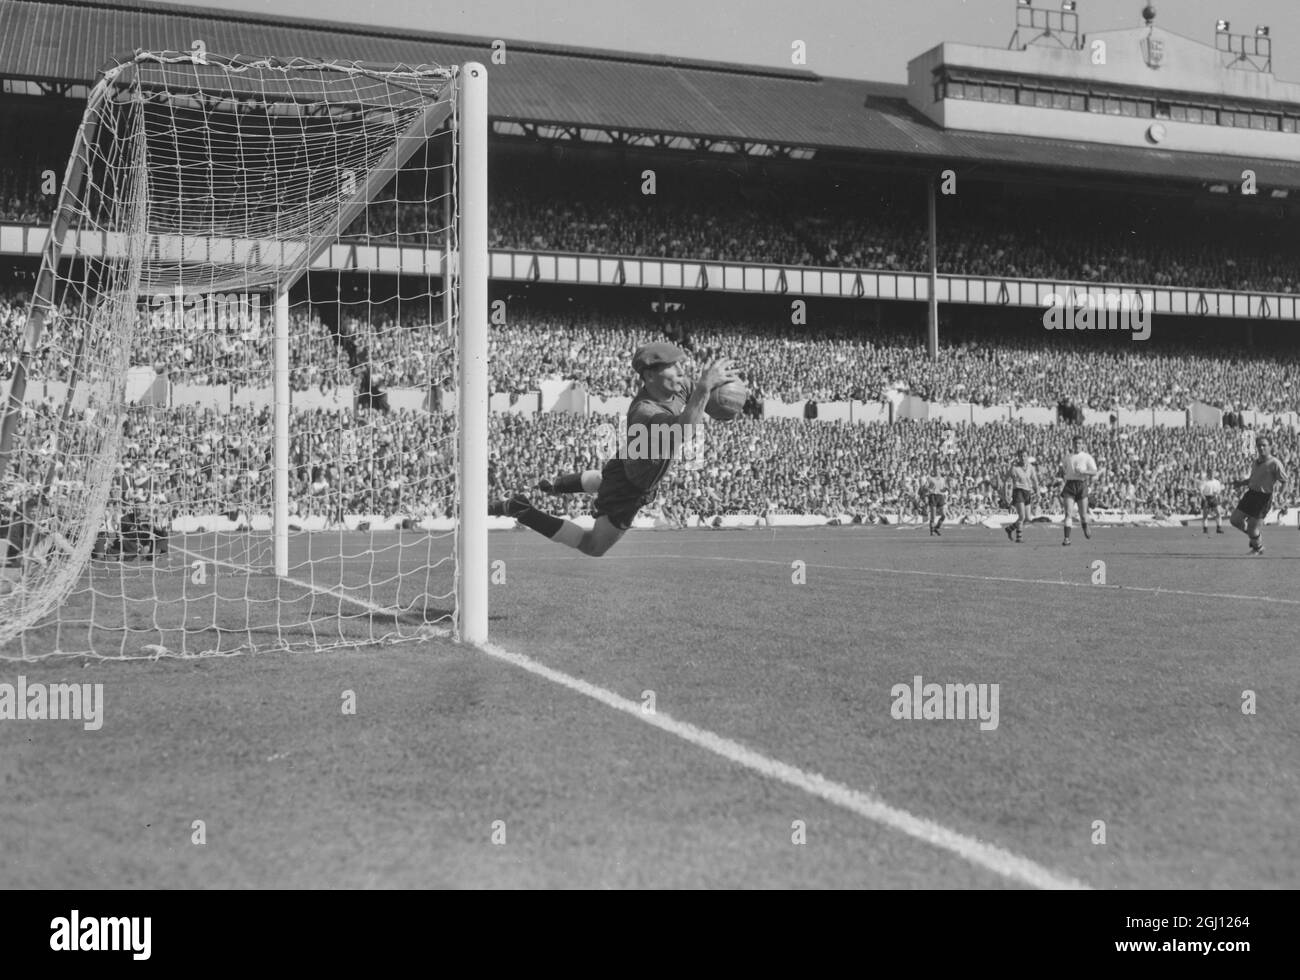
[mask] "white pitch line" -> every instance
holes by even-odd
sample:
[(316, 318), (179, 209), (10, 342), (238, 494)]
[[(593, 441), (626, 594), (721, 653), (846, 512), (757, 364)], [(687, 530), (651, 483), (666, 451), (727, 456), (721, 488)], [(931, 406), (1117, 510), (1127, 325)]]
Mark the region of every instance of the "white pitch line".
[[(971, 838), (819, 775), (767, 757), (735, 741), (660, 713), (646, 714), (639, 703), (491, 643), (473, 648), (616, 709), (768, 778), (776, 780), (927, 843), (953, 853), (971, 863), (1009, 879), (1041, 889), (1086, 889), (1090, 886), (999, 847)], [(330, 589), (327, 593), (375, 612), (394, 613), (389, 609)], [(178, 547), (172, 550), (245, 573), (251, 568), (207, 557)], [(312, 591), (321, 591), (316, 586), (288, 577), (284, 580)], [(449, 636), (451, 631), (436, 626), (428, 628), (430, 635)]]
[[(1158, 587), (1146, 587), (1119, 585), (1094, 585), (1088, 582), (1078, 582), (1059, 580), (1026, 579), (1002, 576), (986, 576), (963, 573), (938, 572), (923, 570), (827, 565), (808, 563), (808, 568), (816, 568), (886, 574), (909, 575), (1020, 584), (1048, 585), (1127, 592), (1139, 592), (1166, 595), (1181, 595), (1194, 597), (1257, 601), (1282, 604), (1300, 605), (1300, 600), (1276, 597), (1206, 592)], [(784, 565), (780, 560), (737, 558), (719, 556), (707, 556), (707, 560), (745, 562), (754, 561)]]
[[(924, 570), (831, 565), (807, 562), (807, 568), (895, 575), (906, 575), (1005, 583), (1071, 587), (1092, 590), (1102, 590), (1236, 600), (1247, 600), (1289, 605), (1300, 605), (1300, 599), (1238, 594), (1219, 593), (1156, 587), (1146, 587), (1119, 585), (1093, 585), (1088, 582), (991, 576)], [(709, 561), (777, 565), (789, 568), (788, 563), (783, 560), (679, 553), (669, 554), (654, 554), (636, 553), (616, 556), (603, 556), (600, 561), (663, 559), (678, 561)], [(543, 560), (548, 561), (591, 561), (587, 556), (510, 556), (511, 561)]]
[(659, 713), (646, 713), (640, 702), (632, 701), (606, 689), (547, 666), (531, 658), (488, 643), (476, 649), (660, 729), (767, 778), (779, 781), (875, 822), (952, 853), (977, 866), (1017, 882), (1041, 889), (1090, 889), (1087, 884), (1054, 871), (1004, 849), (967, 836), (893, 806), (843, 784), (768, 757), (730, 739)]

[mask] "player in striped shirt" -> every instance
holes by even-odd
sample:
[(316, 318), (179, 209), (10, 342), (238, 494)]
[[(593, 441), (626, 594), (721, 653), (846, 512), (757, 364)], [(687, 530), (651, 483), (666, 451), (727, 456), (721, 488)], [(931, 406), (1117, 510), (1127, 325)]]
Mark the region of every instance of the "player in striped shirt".
[(1064, 533), (1063, 546), (1069, 546), (1071, 529), (1070, 500), (1074, 501), (1079, 514), (1080, 525), (1086, 538), (1091, 538), (1088, 523), (1088, 487), (1091, 480), (1098, 472), (1098, 467), (1092, 456), (1084, 450), (1083, 435), (1075, 435), (1072, 439), (1072, 450), (1065, 455), (1062, 464), (1062, 473), (1065, 482), (1061, 492), (1061, 497), (1064, 510)]
[(1250, 478), (1232, 482), (1235, 488), (1246, 486), (1248, 491), (1241, 499), (1230, 518), (1231, 525), (1246, 533), (1250, 540), (1249, 550), (1254, 555), (1261, 555), (1264, 550), (1261, 539), (1261, 527), (1270, 508), (1273, 493), (1283, 487), (1288, 479), (1281, 462), (1271, 455), (1271, 439), (1264, 434), (1256, 438), (1257, 455), (1253, 462)]
[(1005, 527), (1008, 539), (1020, 544), (1022, 527), (1027, 522), (1029, 505), (1040, 490), (1040, 483), (1036, 468), (1033, 464), (1029, 462), (1027, 449), (1023, 447), (1017, 451), (1016, 460), (1006, 475), (1006, 492), (1017, 515), (1013, 522)]
[(1201, 497), (1203, 534), (1209, 534), (1207, 520), (1208, 516), (1212, 511), (1216, 524), (1216, 533), (1223, 534), (1221, 515), (1222, 511), (1222, 503), (1221, 496), (1223, 489), (1222, 483), (1216, 478), (1213, 470), (1206, 470), (1206, 478), (1199, 484), (1199, 492)]

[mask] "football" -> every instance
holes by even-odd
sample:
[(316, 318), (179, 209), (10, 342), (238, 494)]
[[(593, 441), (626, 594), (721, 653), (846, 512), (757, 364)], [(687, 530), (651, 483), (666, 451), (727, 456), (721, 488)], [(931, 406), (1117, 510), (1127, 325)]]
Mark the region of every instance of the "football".
[(740, 415), (749, 395), (747, 387), (741, 381), (731, 381), (712, 389), (705, 409), (707, 414), (716, 420), (725, 421), (733, 419)]

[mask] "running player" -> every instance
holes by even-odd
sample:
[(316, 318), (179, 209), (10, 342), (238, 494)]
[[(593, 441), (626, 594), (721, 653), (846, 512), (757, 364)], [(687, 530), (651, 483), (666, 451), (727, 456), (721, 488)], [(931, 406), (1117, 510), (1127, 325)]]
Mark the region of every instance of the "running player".
[(1021, 447), (1016, 453), (1016, 460), (1006, 475), (1007, 494), (1016, 513), (1016, 519), (1005, 528), (1009, 540), (1013, 540), (1017, 543), (1022, 542), (1021, 529), (1028, 520), (1028, 509), (1031, 502), (1041, 489), (1036, 467), (1029, 461), (1027, 448)]
[[(627, 417), (628, 440), (623, 452), (607, 461), (596, 479), (591, 478), (595, 471), (563, 476), (550, 489), (569, 493), (581, 489), (597, 493), (592, 513), (596, 519), (593, 529), (586, 531), (572, 522), (535, 509), (524, 494), (491, 504), (490, 515), (514, 517), (519, 523), (551, 539), (595, 558), (604, 554), (629, 530), (639, 509), (655, 499), (657, 486), (666, 474), (681, 443), (702, 422), (711, 390), (739, 378), (729, 358), (719, 358), (707, 367), (692, 387), (679, 364), (687, 355), (669, 342), (656, 342), (640, 347), (633, 356), (633, 367), (643, 384), (631, 403)], [(645, 452), (646, 445), (658, 449), (664, 446), (659, 432), (677, 433), (668, 452)]]
[(1264, 550), (1261, 539), (1261, 527), (1270, 508), (1273, 493), (1283, 487), (1287, 480), (1287, 475), (1279, 460), (1271, 455), (1271, 439), (1264, 434), (1256, 438), (1257, 455), (1254, 459), (1250, 478), (1233, 481), (1234, 488), (1247, 487), (1247, 492), (1241, 499), (1230, 518), (1231, 525), (1246, 533), (1250, 541), (1249, 550), (1254, 555), (1261, 555)]
[(1224, 534), (1222, 526), (1222, 505), (1221, 494), (1223, 490), (1223, 485), (1215, 476), (1215, 472), (1211, 469), (1206, 471), (1205, 478), (1199, 485), (1199, 490), (1201, 497), (1203, 534), (1209, 534), (1207, 520), (1209, 514), (1213, 513), (1216, 525), (1216, 534)]
[(922, 486), (921, 491), (926, 500), (929, 534), (936, 536), (941, 536), (941, 528), (946, 518), (946, 497), (947, 483), (944, 477), (936, 474), (925, 477)]
[(1085, 451), (1083, 435), (1075, 435), (1072, 439), (1072, 450), (1065, 455), (1062, 464), (1062, 474), (1065, 482), (1061, 492), (1063, 508), (1064, 533), (1063, 546), (1069, 546), (1071, 529), (1070, 501), (1074, 500), (1085, 538), (1090, 538), (1088, 519), (1088, 488), (1090, 480), (1098, 473), (1098, 467), (1092, 456)]

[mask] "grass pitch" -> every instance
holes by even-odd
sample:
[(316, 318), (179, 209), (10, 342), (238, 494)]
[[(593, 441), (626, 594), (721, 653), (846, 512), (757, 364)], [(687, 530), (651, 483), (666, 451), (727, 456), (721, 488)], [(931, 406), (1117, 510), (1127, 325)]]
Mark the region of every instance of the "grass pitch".
[[(631, 533), (604, 559), (586, 559), (524, 531), (492, 534), (491, 556), (505, 580), (491, 587), (493, 643), (541, 665), (532, 670), (439, 640), (311, 653), (269, 653), (201, 660), (0, 662), (0, 681), (103, 683), (104, 727), (88, 732), (76, 721), (0, 721), (0, 885), (8, 887), (1025, 887), (1026, 881), (978, 844), (1093, 888), (1280, 888), (1300, 885), (1300, 853), (1292, 818), (1300, 799), (1297, 634), (1300, 623), (1300, 534), (1269, 528), (1265, 557), (1248, 557), (1244, 535), (1105, 528), (1062, 549), (1059, 530), (1033, 526), (1019, 547), (986, 528), (948, 528), (939, 539), (912, 528), (852, 528)], [(999, 685), (998, 727), (983, 731), (978, 720), (898, 720), (892, 688), (922, 682)], [(827, 781), (957, 840), (938, 844), (780, 778), (784, 768)], [(329, 579), (402, 581), (403, 568), (344, 548)], [(247, 594), (260, 603), (277, 598), (275, 579), (255, 576)], [(651, 717), (691, 726), (699, 742), (646, 721)]]

